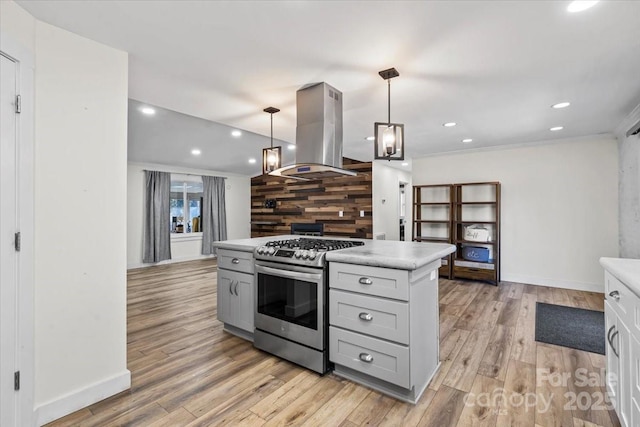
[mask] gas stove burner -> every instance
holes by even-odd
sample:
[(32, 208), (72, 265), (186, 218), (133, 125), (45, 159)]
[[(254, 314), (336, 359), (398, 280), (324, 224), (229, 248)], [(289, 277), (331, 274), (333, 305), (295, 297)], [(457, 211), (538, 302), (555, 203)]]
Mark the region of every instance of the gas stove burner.
[(307, 265), (320, 266), (324, 266), (324, 253), (330, 251), (364, 245), (364, 242), (355, 240), (342, 240), (302, 238), (271, 241), (256, 249), (256, 259), (267, 259), (275, 261)]

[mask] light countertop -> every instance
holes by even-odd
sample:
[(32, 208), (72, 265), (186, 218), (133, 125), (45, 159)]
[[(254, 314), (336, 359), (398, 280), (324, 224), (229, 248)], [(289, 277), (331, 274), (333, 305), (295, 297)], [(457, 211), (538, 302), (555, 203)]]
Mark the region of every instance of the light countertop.
[(279, 236), (271, 236), (255, 238), (241, 239), (219, 241), (212, 243), (215, 248), (234, 250), (246, 252), (253, 252), (253, 250), (259, 246), (263, 245), (270, 241), (276, 240), (280, 240), (303, 237), (305, 236), (284, 235)]
[(364, 240), (366, 245), (328, 252), (326, 256), (327, 261), (371, 266), (407, 270), (414, 270), (441, 258), (455, 251), (455, 245), (439, 243), (413, 242), (380, 240)]
[[(327, 252), (326, 257), (327, 261), (406, 270), (414, 270), (454, 252), (456, 246), (448, 244), (419, 242), (358, 239), (352, 239), (363, 241), (366, 245)], [(269, 241), (305, 237), (305, 236), (283, 235), (246, 239), (241, 239), (221, 241), (213, 243), (216, 248), (251, 252), (257, 247)], [(330, 239), (339, 239), (348, 240), (343, 237), (331, 236), (322, 236), (317, 238)]]
[(640, 259), (608, 258), (602, 257), (604, 258), (600, 258), (600, 263), (603, 267), (624, 284), (630, 288), (636, 295), (640, 297)]

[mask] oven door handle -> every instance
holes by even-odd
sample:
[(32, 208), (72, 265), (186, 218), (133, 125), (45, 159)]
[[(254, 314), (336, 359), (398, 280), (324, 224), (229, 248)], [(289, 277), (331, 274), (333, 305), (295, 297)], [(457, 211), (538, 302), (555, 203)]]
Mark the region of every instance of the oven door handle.
[(313, 274), (309, 273), (305, 273), (280, 269), (273, 268), (259, 265), (256, 265), (256, 272), (279, 276), (294, 279), (306, 279), (316, 281), (320, 281), (322, 277), (322, 273)]

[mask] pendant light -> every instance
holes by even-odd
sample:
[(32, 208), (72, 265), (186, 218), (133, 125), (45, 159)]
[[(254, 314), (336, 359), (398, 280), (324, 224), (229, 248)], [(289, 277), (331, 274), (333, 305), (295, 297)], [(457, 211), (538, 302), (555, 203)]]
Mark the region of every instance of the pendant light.
[(395, 68), (392, 68), (378, 72), (379, 74), (388, 84), (388, 121), (385, 123), (376, 122), (374, 132), (374, 149), (375, 159), (392, 160), (404, 160), (404, 124), (391, 123), (390, 114), (390, 80), (395, 77), (399, 76), (398, 72)]
[(282, 151), (280, 146), (276, 147), (273, 147), (273, 114), (279, 112), (280, 110), (274, 107), (268, 107), (262, 111), (269, 113), (271, 117), (270, 148), (263, 149), (262, 157), (263, 169), (263, 174), (267, 174), (281, 167), (281, 153)]

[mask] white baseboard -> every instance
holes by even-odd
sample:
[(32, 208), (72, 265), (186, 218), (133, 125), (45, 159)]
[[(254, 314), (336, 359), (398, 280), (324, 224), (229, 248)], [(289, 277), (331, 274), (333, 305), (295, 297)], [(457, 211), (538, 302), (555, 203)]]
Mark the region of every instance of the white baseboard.
[(604, 291), (604, 278), (602, 283), (592, 283), (553, 279), (522, 275), (513, 275), (501, 274), (501, 281), (513, 282), (534, 285), (584, 291), (603, 293)]
[(81, 409), (130, 388), (131, 384), (131, 374), (129, 370), (125, 370), (123, 373), (96, 383), (62, 396), (60, 398), (38, 405), (35, 409), (35, 417), (37, 425), (41, 426), (45, 424)]
[(210, 258), (216, 258), (216, 255), (196, 255), (198, 256), (193, 256), (177, 258), (166, 260), (156, 263), (140, 263), (128, 264), (127, 267), (128, 270), (146, 267), (176, 263), (181, 262), (191, 261)]

